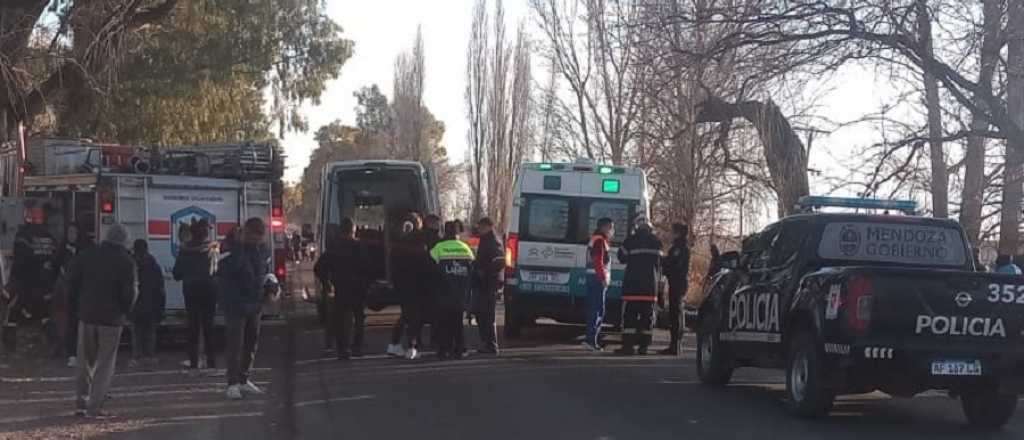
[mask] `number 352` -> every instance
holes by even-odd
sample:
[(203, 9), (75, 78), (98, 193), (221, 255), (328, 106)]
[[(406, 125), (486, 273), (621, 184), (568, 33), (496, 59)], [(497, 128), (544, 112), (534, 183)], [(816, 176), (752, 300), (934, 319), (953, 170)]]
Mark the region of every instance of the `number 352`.
[(1024, 285), (996, 284), (989, 284), (989, 290), (988, 301), (993, 302), (1024, 304)]

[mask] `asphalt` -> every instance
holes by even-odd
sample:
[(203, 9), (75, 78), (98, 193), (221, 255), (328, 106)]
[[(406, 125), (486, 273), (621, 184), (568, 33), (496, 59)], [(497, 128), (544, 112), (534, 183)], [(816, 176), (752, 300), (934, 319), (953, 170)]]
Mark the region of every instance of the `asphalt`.
[[(0, 363), (0, 439), (110, 438), (115, 439), (445, 439), (873, 439), (1024, 439), (1024, 403), (1004, 431), (982, 434), (966, 426), (958, 401), (936, 392), (912, 399), (896, 399), (878, 393), (840, 398), (830, 418), (807, 421), (789, 416), (783, 406), (783, 378), (779, 372), (753, 369), (739, 370), (730, 386), (715, 389), (698, 384), (692, 349), (680, 357), (650, 356), (626, 358), (585, 352), (579, 346), (582, 328), (548, 323), (529, 329), (521, 339), (503, 342), (501, 357), (472, 356), (461, 361), (438, 361), (429, 353), (414, 362), (383, 355), (395, 310), (371, 315), (367, 346), (368, 356), (342, 363), (322, 352), (323, 332), (305, 307), (290, 320), (269, 321), (264, 326), (255, 378), (269, 393), (234, 402), (224, 399), (223, 377), (189, 377), (179, 372), (180, 347), (165, 347), (160, 365), (142, 369), (119, 368), (108, 406), (118, 417), (104, 421), (86, 421), (73, 417), (72, 370), (45, 359), (4, 358)], [(659, 331), (656, 336), (661, 347), (666, 335)], [(617, 335), (608, 338), (614, 348)]]

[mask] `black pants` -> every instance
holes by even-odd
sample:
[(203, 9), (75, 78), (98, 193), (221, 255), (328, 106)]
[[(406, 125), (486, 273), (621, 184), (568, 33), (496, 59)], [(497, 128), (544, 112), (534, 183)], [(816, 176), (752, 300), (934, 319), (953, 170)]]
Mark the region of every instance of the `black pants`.
[(423, 349), (422, 339), (423, 327), (429, 320), (429, 305), (418, 298), (409, 298), (403, 301), (402, 308), (405, 319), (405, 326), (406, 348), (412, 348)]
[(475, 313), (480, 341), (480, 345), (478, 349), (483, 352), (497, 352), (498, 348), (496, 326), (495, 322), (496, 314), (496, 310), (497, 290), (485, 287), (477, 288)]
[(65, 355), (69, 357), (73, 357), (77, 356), (78, 336), (78, 328), (79, 320), (77, 310), (77, 302), (73, 302), (70, 306), (68, 313), (65, 337), (64, 342)]
[(343, 294), (335, 297), (334, 304), (334, 315), (335, 331), (338, 355), (352, 354), (352, 352), (361, 353), (363, 344), (365, 321), (365, 297)]
[(439, 357), (449, 357), (464, 352), (464, 320), (463, 322), (464, 310), (462, 307), (445, 307), (438, 310), (435, 319), (434, 337), (437, 345), (438, 353)]
[(132, 340), (132, 359), (151, 358), (155, 356), (156, 346), (156, 333), (157, 325), (154, 320), (139, 319), (133, 320), (131, 332)]
[(684, 330), (683, 319), (682, 306), (683, 299), (687, 290), (688, 284), (685, 280), (679, 281), (669, 281), (669, 301), (670, 347), (675, 347), (678, 351)]
[(623, 348), (627, 349), (631, 349), (636, 346), (645, 349), (651, 344), (653, 328), (655, 317), (655, 301), (626, 301), (623, 307)]
[(199, 353), (200, 335), (202, 339), (208, 368), (215, 368), (215, 352), (213, 323), (216, 309), (215, 291), (211, 287), (185, 286), (184, 291), (185, 304), (188, 321), (188, 353), (191, 369), (199, 368)]
[(254, 361), (257, 349), (259, 336), (261, 314), (258, 312), (253, 314), (226, 316), (226, 343), (227, 385), (244, 384), (249, 380), (249, 374)]

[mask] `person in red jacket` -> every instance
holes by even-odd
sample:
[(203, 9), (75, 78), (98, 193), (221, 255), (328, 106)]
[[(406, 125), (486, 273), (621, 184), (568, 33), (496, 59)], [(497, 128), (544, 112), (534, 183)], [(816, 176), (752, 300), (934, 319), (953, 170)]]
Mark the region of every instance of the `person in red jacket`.
[(610, 258), (609, 254), (610, 244), (610, 239), (614, 234), (614, 224), (610, 218), (602, 218), (597, 221), (597, 226), (588, 244), (588, 266), (586, 282), (586, 292), (587, 310), (586, 333), (583, 344), (586, 349), (593, 351), (602, 351), (599, 341), (600, 331), (605, 312), (605, 296), (611, 279), (610, 272)]

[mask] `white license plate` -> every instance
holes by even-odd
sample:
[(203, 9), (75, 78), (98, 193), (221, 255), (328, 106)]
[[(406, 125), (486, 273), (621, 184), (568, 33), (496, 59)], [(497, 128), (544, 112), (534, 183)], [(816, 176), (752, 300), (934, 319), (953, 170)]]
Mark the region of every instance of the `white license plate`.
[(977, 360), (973, 361), (932, 361), (931, 374), (938, 376), (982, 376), (982, 371), (981, 362)]
[(561, 283), (559, 273), (530, 271), (531, 272), (525, 272), (521, 275), (524, 281), (536, 283), (553, 283), (551, 284)]

